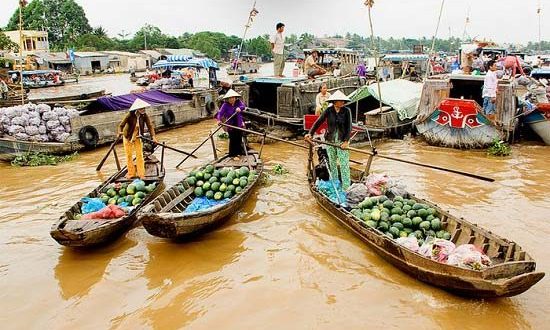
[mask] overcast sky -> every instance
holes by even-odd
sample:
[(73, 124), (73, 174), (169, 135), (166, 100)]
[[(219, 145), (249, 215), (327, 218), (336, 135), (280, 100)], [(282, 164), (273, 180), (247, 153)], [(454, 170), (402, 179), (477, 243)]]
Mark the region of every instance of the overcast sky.
[[(157, 26), (164, 32), (173, 35), (180, 35), (184, 32), (195, 32), (207, 30), (242, 36), (245, 23), (254, 0), (76, 0), (83, 7), (92, 26), (103, 26), (112, 37), (124, 31), (132, 34), (147, 22)], [(470, 36), (502, 42), (524, 43), (538, 40), (538, 19), (536, 13), (539, 0), (446, 0), (440, 30), (438, 36), (446, 38), (450, 35), (459, 37), (463, 35), (466, 17), (470, 7), (470, 22), (467, 31)], [(255, 36), (273, 32), (275, 23), (283, 21), (287, 27), (286, 34), (308, 32), (319, 36), (350, 32), (365, 35), (369, 32), (367, 10), (363, 4), (364, 0), (257, 0), (256, 8), (260, 11), (248, 35)], [(375, 34), (384, 37), (431, 37), (435, 31), (441, 0), (375, 0), (373, 14)], [(18, 0), (0, 0), (0, 25), (5, 26), (17, 5)], [(550, 17), (550, 0), (540, 0), (543, 10), (542, 22), (543, 40), (550, 39), (550, 33), (545, 33), (545, 28), (550, 28), (547, 17)]]

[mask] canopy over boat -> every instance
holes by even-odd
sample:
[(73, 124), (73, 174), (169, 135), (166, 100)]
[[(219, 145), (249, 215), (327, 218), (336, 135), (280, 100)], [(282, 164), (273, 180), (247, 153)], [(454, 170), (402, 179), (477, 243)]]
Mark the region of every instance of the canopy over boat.
[[(32, 70), (30, 71), (22, 71), (22, 75), (25, 76), (37, 75), (52, 74), (61, 74), (62, 72), (58, 70)], [(15, 70), (13, 70), (8, 72), (10, 75), (14, 73), (19, 75), (19, 71)]]
[(165, 60), (161, 60), (155, 63), (152, 67), (153, 69), (162, 68), (187, 67), (192, 67), (209, 69), (212, 68), (217, 70), (219, 67), (217, 63), (213, 60), (209, 58), (195, 58), (183, 55), (171, 55)]
[[(380, 87), (382, 96), (382, 103), (390, 106), (397, 111), (401, 120), (410, 119), (414, 118), (417, 114), (417, 109), (419, 104), (422, 91), (422, 84), (402, 79), (396, 79), (380, 83)], [(357, 102), (370, 96), (372, 96), (378, 100), (380, 100), (378, 93), (378, 88), (376, 84), (373, 84), (361, 87), (348, 96), (352, 102)]]
[(139, 98), (153, 106), (155, 105), (168, 104), (182, 102), (182, 99), (176, 97), (161, 91), (152, 90), (147, 92), (129, 94), (117, 96), (107, 96), (99, 98), (88, 106), (88, 110), (97, 110), (106, 111), (104, 110), (116, 111), (129, 109), (135, 100)]

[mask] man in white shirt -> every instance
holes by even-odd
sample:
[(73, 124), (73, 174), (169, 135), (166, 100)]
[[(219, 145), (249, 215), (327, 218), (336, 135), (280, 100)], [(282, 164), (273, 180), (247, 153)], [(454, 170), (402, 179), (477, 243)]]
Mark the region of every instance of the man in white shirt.
[(485, 115), (493, 117), (495, 113), (495, 108), (497, 92), (498, 80), (497, 73), (496, 75), (497, 68), (496, 61), (492, 60), (488, 62), (488, 70), (484, 80), (484, 84), (482, 93), (483, 101), (483, 108)]
[(277, 23), (276, 28), (277, 33), (271, 36), (270, 42), (273, 54), (274, 62), (274, 75), (278, 77), (283, 77), (284, 68), (285, 64), (284, 53), (284, 41), (285, 39), (283, 35), (284, 30), (285, 26), (283, 23)]

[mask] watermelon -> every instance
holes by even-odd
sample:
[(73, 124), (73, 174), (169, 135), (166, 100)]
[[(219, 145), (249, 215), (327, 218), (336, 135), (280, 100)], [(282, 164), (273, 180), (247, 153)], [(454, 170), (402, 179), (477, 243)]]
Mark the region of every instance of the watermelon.
[(219, 189), (221, 185), (219, 182), (215, 182), (211, 184), (211, 188), (214, 192), (219, 191)]
[(227, 189), (226, 191), (233, 192), (234, 192), (236, 188), (235, 185), (229, 185), (228, 184)]
[(207, 198), (212, 199), (214, 198), (214, 192), (212, 190), (208, 190), (205, 195)]
[(241, 179), (239, 183), (240, 187), (244, 188), (245, 187), (248, 185), (248, 181), (245, 179)]
[(236, 185), (240, 185), (240, 179), (236, 178), (233, 180), (232, 179), (232, 184), (236, 186)]
[(142, 199), (136, 197), (136, 198), (133, 199), (132, 204), (134, 206), (135, 206), (139, 205), (142, 201)]
[(235, 192), (237, 194), (241, 193), (242, 192), (242, 188), (240, 187), (236, 187)]
[(221, 200), (223, 197), (223, 193), (219, 192), (216, 192), (214, 195), (214, 199), (217, 200)]
[(187, 184), (191, 186), (195, 186), (195, 185), (197, 181), (195, 177), (194, 176), (190, 176), (188, 177), (187, 177), (185, 181), (186, 181)]
[(195, 196), (200, 197), (203, 195), (203, 189), (200, 187), (196, 187), (194, 191)]
[(208, 181), (212, 176), (210, 173), (204, 173), (204, 181)]
[(214, 176), (210, 178), (208, 182), (212, 184), (213, 183), (218, 182), (218, 178)]
[(223, 193), (227, 190), (227, 186), (225, 183), (223, 184), (219, 187), (219, 191)]
[[(431, 225), (432, 224), (428, 221), (423, 221), (419, 224), (419, 228), (423, 230), (429, 230)], [(414, 222), (414, 219), (413, 220)]]
[(225, 199), (231, 198), (233, 194), (231, 191), (226, 191), (224, 194), (223, 198), (224, 196), (224, 200)]
[(371, 228), (375, 228), (377, 224), (375, 221), (369, 220), (367, 222), (366, 220), (366, 225)]
[(204, 183), (204, 181), (200, 180), (199, 179), (196, 183), (197, 188), (198, 187), (202, 187)]
[(215, 169), (214, 166), (209, 164), (209, 166), (208, 164), (205, 168), (205, 172), (210, 173), (208, 174), (212, 174), (213, 173)]
[(205, 182), (202, 186), (203, 190), (206, 191), (210, 190), (211, 188), (211, 184), (209, 182)]

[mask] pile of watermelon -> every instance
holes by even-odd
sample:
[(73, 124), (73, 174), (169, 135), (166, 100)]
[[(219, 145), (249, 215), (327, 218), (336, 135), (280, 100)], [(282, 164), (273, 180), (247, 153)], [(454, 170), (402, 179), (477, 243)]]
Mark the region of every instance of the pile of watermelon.
[(194, 195), (197, 197), (205, 197), (209, 199), (216, 200), (228, 199), (240, 193), (250, 184), (256, 180), (258, 173), (254, 170), (250, 171), (247, 167), (236, 168), (230, 167), (225, 167), (218, 170), (212, 165), (208, 165), (192, 172), (185, 180), (188, 185), (194, 189)]
[(420, 247), (428, 237), (450, 240), (451, 234), (444, 229), (439, 215), (435, 209), (423, 203), (419, 203), (412, 199), (408, 199), (398, 196), (391, 200), (385, 195), (374, 197), (367, 197), (365, 200), (358, 204), (357, 208), (351, 210), (351, 213), (357, 218), (361, 220), (364, 226), (377, 229), (392, 239), (396, 239), (402, 237), (416, 237)]
[(156, 189), (156, 183), (152, 183), (148, 185), (142, 180), (134, 180), (131, 184), (123, 183), (112, 183), (103, 188), (99, 197), (105, 204), (110, 205), (135, 206), (141, 204), (145, 197)]

